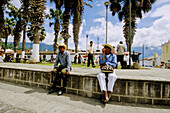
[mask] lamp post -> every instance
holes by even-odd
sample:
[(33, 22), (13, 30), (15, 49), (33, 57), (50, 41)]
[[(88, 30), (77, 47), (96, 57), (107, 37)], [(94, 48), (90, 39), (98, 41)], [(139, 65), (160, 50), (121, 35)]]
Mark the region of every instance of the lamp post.
[(107, 0), (106, 2), (104, 2), (105, 7), (106, 5), (106, 45), (107, 43), (107, 27), (108, 15), (108, 7), (110, 4), (109, 0), (108, 2)]
[(144, 66), (144, 45), (143, 43), (142, 51), (143, 55), (142, 53), (142, 61), (143, 59), (142, 64), (143, 68)]
[(131, 0), (129, 0), (129, 68), (131, 68)]
[(88, 43), (88, 35), (86, 35), (86, 49), (87, 51)]

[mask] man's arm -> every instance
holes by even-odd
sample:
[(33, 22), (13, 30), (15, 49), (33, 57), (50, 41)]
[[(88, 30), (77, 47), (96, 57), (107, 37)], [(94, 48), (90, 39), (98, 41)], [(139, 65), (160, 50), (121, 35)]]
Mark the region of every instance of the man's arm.
[(119, 45), (117, 45), (117, 53), (119, 49)]
[(124, 45), (124, 52), (126, 52), (126, 49)]
[(91, 55), (90, 49), (89, 51), (90, 48), (89, 46), (87, 50), (89, 54), (90, 53)]
[(66, 69), (66, 73), (67, 75), (71, 73), (70, 72), (71, 65), (72, 67), (70, 54), (71, 53), (67, 52), (67, 60), (66, 58), (67, 62), (67, 67), (64, 69)]
[(116, 67), (117, 62), (117, 58), (115, 54), (113, 54), (112, 58), (113, 56), (112, 61), (108, 62), (106, 62), (106, 65), (109, 65), (113, 67)]
[(95, 55), (95, 48), (93, 46), (93, 55)]
[(100, 65), (104, 65), (106, 61), (105, 60), (104, 58), (103, 60), (103, 55), (104, 53), (100, 55), (100, 60), (99, 58)]
[(54, 65), (54, 68), (59, 67), (58, 65), (59, 59), (59, 57), (57, 53), (56, 60), (56, 61)]

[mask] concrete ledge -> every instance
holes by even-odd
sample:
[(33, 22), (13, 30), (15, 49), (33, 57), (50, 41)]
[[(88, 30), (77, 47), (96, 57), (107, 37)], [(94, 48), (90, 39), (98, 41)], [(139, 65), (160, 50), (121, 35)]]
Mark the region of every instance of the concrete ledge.
[[(134, 78), (132, 79), (126, 78), (128, 79), (122, 78), (118, 78), (118, 79), (115, 84), (114, 89), (111, 100), (114, 101), (132, 103), (150, 104), (161, 105), (170, 105), (170, 82), (168, 81), (144, 80), (138, 80)], [(2, 67), (0, 67), (0, 80), (17, 83), (18, 84), (24, 84), (32, 86), (37, 87), (48, 89), (51, 83), (51, 76), (50, 71), (37, 70), (25, 69), (26, 68), (21, 69)], [(98, 82), (96, 75), (87, 75), (89, 74), (80, 75), (73, 73), (67, 78), (69, 79), (67, 82), (66, 93), (69, 93), (81, 96), (95, 98), (100, 98), (101, 94)]]

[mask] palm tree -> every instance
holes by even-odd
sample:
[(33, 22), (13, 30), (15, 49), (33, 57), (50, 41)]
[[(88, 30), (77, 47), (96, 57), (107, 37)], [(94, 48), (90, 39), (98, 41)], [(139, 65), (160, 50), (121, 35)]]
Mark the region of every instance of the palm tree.
[[(120, 21), (124, 20), (125, 25), (123, 26), (124, 30), (123, 31), (126, 42), (127, 48), (128, 51), (129, 49), (129, 0), (110, 0), (111, 3), (110, 8), (111, 12), (112, 10), (112, 14), (114, 17), (115, 13), (118, 13), (119, 19)], [(142, 18), (142, 12), (146, 13), (151, 10), (151, 5), (157, 0), (132, 0), (131, 5), (132, 6), (131, 9), (131, 26), (132, 28), (131, 35), (132, 33), (131, 38), (131, 44), (133, 44), (133, 40), (136, 30), (135, 30), (137, 25), (136, 20), (136, 18)]]
[(42, 24), (44, 23), (45, 12), (43, 11), (47, 8), (45, 6), (46, 0), (30, 0), (30, 4), (29, 13), (30, 13), (29, 20), (31, 23), (31, 25), (30, 25), (32, 29), (33, 37), (33, 51), (30, 61), (34, 63), (39, 62), (39, 46), (40, 32), (41, 34), (40, 29), (42, 28)]
[(49, 26), (51, 27), (54, 23), (54, 27), (55, 35), (54, 33), (55, 37), (53, 46), (54, 50), (54, 53), (56, 53), (57, 47), (56, 47), (58, 39), (60, 29), (60, 25), (62, 17), (62, 11), (57, 9), (57, 10), (50, 9), (50, 16), (49, 14), (45, 16), (50, 19), (54, 18), (55, 19), (55, 23), (51, 22), (50, 22)]
[[(84, 3), (83, 0), (77, 0), (75, 1), (74, 1), (72, 13), (73, 15), (73, 33), (74, 37), (73, 37), (75, 45), (75, 53), (79, 52), (78, 51), (78, 47), (79, 33), (80, 28), (82, 21), (82, 14), (84, 10), (83, 5), (83, 3), (88, 6), (93, 7), (85, 1)], [(92, 0), (88, 0), (91, 1), (92, 3)]]
[(9, 1), (11, 0), (0, 0), (0, 38), (4, 37), (1, 35), (3, 35), (2, 32), (3, 34), (4, 22), (4, 8), (5, 6), (8, 2)]
[(75, 53), (79, 52), (78, 51), (78, 46), (79, 32), (81, 24), (82, 18), (82, 14), (84, 9), (83, 6), (83, 0), (76, 0), (75, 2), (74, 0), (73, 13), (74, 14), (73, 21), (73, 33), (74, 37), (75, 49)]
[(69, 34), (69, 30), (68, 32), (69, 28), (69, 21), (71, 17), (71, 9), (73, 5), (74, 1), (72, 0), (64, 0), (64, 8), (65, 8), (63, 16), (63, 23), (60, 25), (62, 25), (62, 29), (61, 34), (64, 40), (65, 45), (68, 47), (68, 40), (71, 36)]
[(16, 58), (17, 51), (17, 47), (19, 44), (21, 37), (22, 25), (21, 10), (22, 9), (18, 9), (13, 5), (9, 3), (8, 5), (8, 9), (11, 10), (6, 12), (8, 13), (10, 17), (13, 17), (16, 23), (16, 27), (15, 25), (13, 32), (14, 36), (14, 58)]
[(8, 36), (11, 35), (13, 35), (13, 32), (15, 24), (14, 19), (12, 19), (6, 18), (5, 20), (4, 27), (4, 31), (3, 29), (4, 33), (3, 32), (4, 35), (3, 36), (5, 39), (4, 54), (5, 56), (5, 53), (7, 45)]
[(23, 36), (22, 49), (22, 53), (21, 58), (24, 58), (25, 54), (25, 50), (26, 36), (26, 29), (28, 28), (26, 28), (28, 21), (29, 13), (28, 9), (29, 5), (29, 0), (21, 0), (21, 4), (23, 4), (21, 6), (22, 12), (21, 12), (23, 20)]

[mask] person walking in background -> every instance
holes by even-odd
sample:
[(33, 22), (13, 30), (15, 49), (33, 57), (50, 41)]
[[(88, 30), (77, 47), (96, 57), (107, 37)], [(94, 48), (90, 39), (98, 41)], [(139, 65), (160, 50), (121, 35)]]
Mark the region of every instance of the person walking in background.
[(81, 59), (82, 59), (80, 54), (79, 53), (78, 60), (78, 64), (81, 64)]
[(94, 63), (93, 59), (94, 61), (93, 57), (94, 57), (95, 48), (93, 46), (93, 41), (90, 41), (90, 47), (89, 45), (87, 52), (88, 50), (88, 60), (87, 67), (91, 66), (90, 65), (90, 60), (92, 63), (92, 67), (95, 67)]
[(126, 52), (126, 50), (125, 46), (124, 46), (122, 41), (121, 40), (117, 46), (117, 62), (121, 62), (120, 63), (123, 69), (124, 67), (124, 59), (123, 61), (124, 57), (124, 52)]

